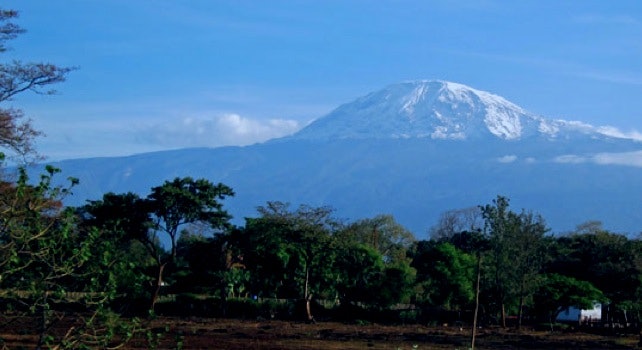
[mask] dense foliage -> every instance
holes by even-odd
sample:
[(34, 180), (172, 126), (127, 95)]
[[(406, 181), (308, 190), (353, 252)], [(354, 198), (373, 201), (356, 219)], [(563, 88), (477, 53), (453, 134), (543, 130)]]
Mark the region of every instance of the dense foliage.
[[(576, 232), (552, 235), (542, 218), (527, 211), (515, 212), (509, 208), (509, 199), (499, 196), (489, 204), (477, 207), (480, 227), (458, 232), (434, 228), (439, 234), (428, 240), (418, 240), (391, 217), (384, 215), (348, 223), (335, 218), (332, 208), (303, 206), (292, 210), (287, 203), (271, 202), (258, 208), (257, 217), (247, 218), (244, 226), (233, 227), (226, 221), (230, 218), (217, 201), (217, 220), (185, 227), (182, 231), (174, 230), (169, 240), (158, 240), (158, 221), (150, 220), (151, 209), (143, 210), (145, 200), (131, 194), (106, 194), (102, 200), (91, 202), (81, 210), (82, 226), (102, 232), (123, 250), (131, 267), (126, 273), (138, 275), (117, 288), (134, 296), (161, 300), (160, 312), (198, 313), (212, 316), (279, 317), (315, 321), (317, 315), (342, 319), (387, 317), (391, 320), (433, 322), (471, 321), (476, 292), (476, 274), (480, 273), (481, 323), (509, 326), (507, 320), (514, 316), (516, 326), (553, 322), (561, 311), (570, 307), (586, 308), (599, 301), (610, 306), (605, 318), (612, 322), (620, 322), (626, 311), (628, 323), (636, 319), (642, 284), (642, 246), (639, 240), (604, 230), (598, 223), (580, 225)], [(159, 260), (164, 264), (163, 286), (154, 298), (157, 289)], [(213, 191), (208, 195), (221, 201), (230, 190), (224, 192)], [(167, 181), (165, 185), (195, 181), (188, 178)], [(193, 210), (207, 210), (212, 202), (203, 202)], [(470, 220), (471, 210), (466, 210), (462, 220)], [(130, 282), (139, 280), (138, 291)], [(139, 244), (153, 248), (140, 249)], [(160, 259), (148, 252), (164, 256)]]

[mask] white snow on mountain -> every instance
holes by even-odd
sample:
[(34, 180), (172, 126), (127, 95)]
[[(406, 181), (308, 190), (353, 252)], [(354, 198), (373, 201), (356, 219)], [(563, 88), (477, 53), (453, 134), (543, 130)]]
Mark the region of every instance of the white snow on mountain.
[(424, 138), (461, 140), (470, 139), (497, 138), (508, 140), (517, 140), (534, 137), (542, 137), (552, 139), (582, 135), (594, 137), (606, 136), (611, 137), (630, 138), (637, 135), (642, 140), (640, 133), (626, 134), (613, 128), (605, 127), (598, 128), (581, 122), (545, 118), (529, 112), (500, 96), (488, 92), (475, 89), (462, 84), (437, 80), (419, 80), (394, 84), (339, 107), (327, 115), (316, 120), (291, 137), (299, 139), (353, 139), (376, 138)]
[(443, 102), (456, 104), (463, 103), (473, 106), (477, 101), (481, 102), (485, 111), (484, 122), (490, 132), (498, 137), (506, 139), (518, 139), (522, 134), (521, 115), (529, 115), (523, 109), (499, 96), (483, 91), (477, 90), (461, 84), (449, 82), (444, 82), (440, 92), (439, 100)]

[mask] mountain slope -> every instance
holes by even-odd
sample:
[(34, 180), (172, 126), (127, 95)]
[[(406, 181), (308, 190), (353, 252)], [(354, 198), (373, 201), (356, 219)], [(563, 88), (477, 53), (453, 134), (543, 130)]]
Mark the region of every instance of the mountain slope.
[(613, 138), (599, 133), (596, 128), (580, 123), (546, 119), (528, 112), (498, 96), (452, 83), (436, 81), (420, 81), (393, 85), (344, 105), (291, 136), (252, 146), (192, 149), (151, 153), (127, 157), (70, 160), (57, 163), (66, 176), (77, 176), (81, 182), (68, 204), (80, 205), (87, 199), (99, 199), (104, 193), (133, 191), (145, 196), (151, 187), (178, 176), (202, 177), (231, 186), (238, 195), (226, 201), (226, 207), (235, 218), (235, 223), (243, 225), (243, 217), (256, 215), (255, 208), (269, 201), (285, 201), (293, 204), (328, 205), (336, 208), (338, 217), (354, 220), (386, 213), (392, 214), (419, 237), (424, 239), (428, 229), (443, 211), (488, 203), (499, 194), (510, 197), (515, 211), (523, 208), (541, 213), (555, 232), (565, 231), (586, 220), (602, 220), (610, 230), (637, 233), (642, 227), (642, 213), (638, 210), (642, 189), (642, 145), (631, 140)]

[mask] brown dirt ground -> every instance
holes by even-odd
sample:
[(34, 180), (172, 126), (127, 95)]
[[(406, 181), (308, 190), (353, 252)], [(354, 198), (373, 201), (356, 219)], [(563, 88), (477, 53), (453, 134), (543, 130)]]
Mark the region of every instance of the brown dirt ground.
[[(155, 331), (163, 333), (157, 346), (158, 349), (258, 349), (266, 350), (287, 349), (322, 349), (326, 350), (351, 349), (468, 349), (470, 345), (470, 330), (456, 327), (427, 327), (419, 325), (396, 326), (347, 324), (332, 322), (321, 322), (314, 324), (278, 321), (249, 321), (222, 319), (198, 319), (160, 318), (153, 321), (150, 326)], [(476, 344), (476, 349), (621, 349), (631, 349), (636, 348), (638, 337), (634, 335), (607, 336), (578, 332), (553, 333), (542, 331), (524, 330), (480, 329)], [(0, 335), (5, 341), (4, 345), (9, 349), (34, 348), (34, 338), (27, 335), (20, 335), (20, 330), (15, 329), (0, 329)], [(132, 341), (120, 349), (149, 349), (149, 344), (146, 339), (140, 338)]]

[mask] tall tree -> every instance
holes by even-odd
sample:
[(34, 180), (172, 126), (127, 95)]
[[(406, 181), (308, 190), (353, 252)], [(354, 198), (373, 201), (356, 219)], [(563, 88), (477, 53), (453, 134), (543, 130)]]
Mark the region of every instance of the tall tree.
[[(3, 106), (16, 95), (26, 91), (30, 91), (40, 94), (54, 94), (55, 90), (50, 89), (49, 85), (65, 81), (66, 75), (74, 68), (64, 68), (48, 63), (26, 63), (18, 61), (14, 61), (7, 63), (0, 63), (0, 147), (4, 150), (2, 154), (7, 155), (18, 160), (30, 160), (36, 153), (33, 144), (34, 138), (42, 134), (34, 128), (31, 121), (24, 118), (22, 110)], [(8, 50), (7, 42), (26, 31), (12, 21), (18, 17), (18, 11), (0, 9), (0, 53)]]
[(506, 306), (509, 296), (509, 292), (513, 287), (513, 272), (511, 268), (513, 262), (512, 257), (512, 243), (510, 238), (515, 235), (518, 225), (518, 219), (516, 214), (509, 210), (509, 201), (507, 197), (499, 196), (490, 204), (480, 207), (485, 222), (484, 231), (489, 238), (490, 244), (490, 262), (492, 266), (493, 282), (494, 283), (493, 294), (500, 309), (502, 326), (506, 328)]
[(515, 252), (513, 268), (515, 272), (515, 277), (517, 285), (518, 309), (518, 329), (522, 324), (525, 304), (532, 296), (537, 287), (538, 281), (538, 277), (542, 272), (545, 263), (548, 259), (546, 248), (545, 234), (549, 231), (542, 217), (531, 214), (533, 213), (522, 212), (519, 216), (519, 226), (512, 243)]
[(208, 229), (218, 231), (229, 227), (230, 215), (223, 209), (221, 200), (235, 194), (230, 187), (220, 183), (216, 185), (205, 179), (195, 180), (189, 177), (166, 181), (163, 185), (152, 188), (150, 194), (144, 199), (130, 193), (120, 195), (106, 194), (102, 200), (90, 202), (86, 211), (89, 215), (88, 220), (109, 229), (113, 232), (124, 235), (128, 238), (138, 240), (148, 251), (156, 266), (156, 274), (151, 295), (150, 310), (154, 309), (164, 283), (163, 279), (167, 266), (175, 262), (177, 255), (177, 244), (182, 228), (188, 225), (198, 224), (205, 225)]
[(518, 314), (518, 328), (521, 324), (521, 318), (525, 301), (532, 293), (535, 287), (536, 277), (542, 270), (544, 261), (544, 237), (548, 229), (541, 217), (524, 211), (519, 215), (509, 209), (509, 199), (499, 195), (491, 204), (480, 207), (485, 221), (485, 234), (489, 237), (490, 249), (490, 261), (494, 285), (494, 295), (501, 312), (502, 327), (506, 327), (506, 309), (508, 302), (516, 306)]
[[(153, 311), (163, 284), (163, 277), (164, 271), (168, 264), (174, 263), (177, 255), (177, 242), (182, 226), (194, 224), (204, 224), (213, 231), (228, 228), (231, 217), (223, 208), (221, 200), (234, 195), (233, 189), (221, 183), (215, 185), (208, 180), (202, 179), (195, 180), (189, 177), (184, 178), (176, 178), (172, 181), (167, 181), (161, 186), (153, 187), (147, 198), (147, 203), (152, 219), (150, 231), (143, 241), (150, 251), (157, 263), (158, 271), (152, 298), (151, 308)], [(160, 235), (165, 235), (169, 240), (169, 255), (158, 250), (158, 240)]]
[(302, 205), (295, 210), (289, 210), (289, 204), (280, 202), (268, 202), (267, 205), (257, 208), (261, 217), (247, 219), (243, 234), (246, 250), (244, 261), (248, 269), (252, 272), (254, 280), (259, 279), (259, 284), (271, 294), (292, 297), (291, 292), (304, 302), (307, 321), (314, 322), (310, 303), (313, 299), (327, 292), (331, 288), (332, 270), (334, 255), (332, 247), (333, 235), (341, 225), (332, 215), (333, 211), (330, 207), (313, 207)]
[(82, 230), (88, 231), (95, 229), (102, 231), (101, 240), (111, 242), (116, 248), (115, 253), (119, 261), (127, 265), (128, 269), (122, 269), (116, 277), (119, 294), (124, 296), (128, 304), (136, 308), (140, 308), (140, 301), (148, 298), (149, 288), (144, 287), (149, 284), (145, 272), (156, 263), (151, 259), (147, 248), (141, 242), (146, 240), (151, 220), (149, 211), (144, 199), (133, 193), (116, 194), (111, 192), (103, 195), (101, 200), (90, 201), (85, 205), (75, 210), (81, 220), (79, 225)]

